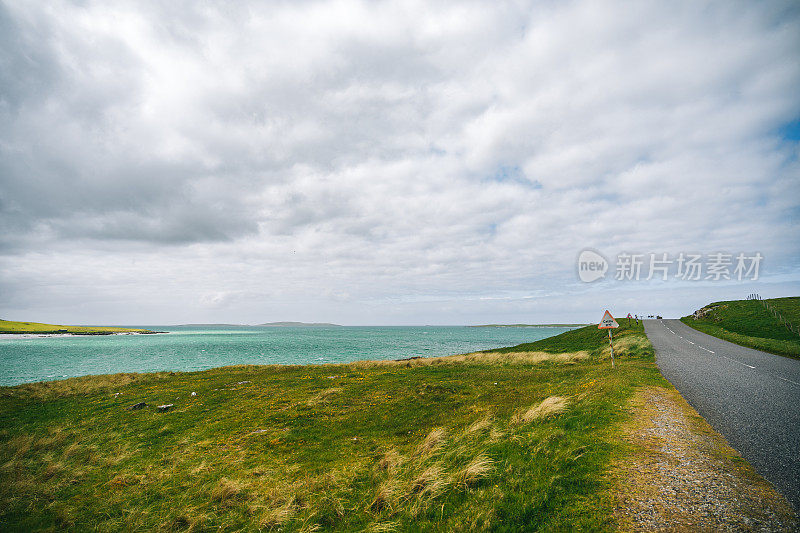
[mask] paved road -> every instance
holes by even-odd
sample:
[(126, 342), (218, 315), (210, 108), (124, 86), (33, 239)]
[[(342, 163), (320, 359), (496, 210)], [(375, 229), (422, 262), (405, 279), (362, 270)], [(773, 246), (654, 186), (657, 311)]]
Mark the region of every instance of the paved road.
[(662, 373), (680, 392), (687, 401), (749, 461), (757, 471), (776, 486), (787, 498), (796, 510), (800, 511), (800, 361), (742, 347), (702, 333), (687, 326), (678, 320), (648, 320), (644, 322), (646, 333), (656, 351), (657, 363)]

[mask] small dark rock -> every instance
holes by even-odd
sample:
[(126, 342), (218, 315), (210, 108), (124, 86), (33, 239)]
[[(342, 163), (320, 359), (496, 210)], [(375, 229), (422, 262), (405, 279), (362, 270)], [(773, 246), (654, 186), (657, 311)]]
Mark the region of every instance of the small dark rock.
[(128, 407), (127, 409), (130, 410), (137, 410), (145, 408), (148, 405), (144, 402), (140, 402), (135, 404)]
[(174, 404), (164, 404), (166, 405), (161, 405), (157, 407), (158, 411), (161, 412), (165, 412), (169, 410), (174, 407)]

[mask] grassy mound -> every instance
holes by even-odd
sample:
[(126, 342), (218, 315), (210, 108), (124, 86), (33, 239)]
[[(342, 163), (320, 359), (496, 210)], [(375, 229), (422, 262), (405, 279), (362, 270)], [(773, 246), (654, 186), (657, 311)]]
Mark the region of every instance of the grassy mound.
[[(624, 407), (634, 388), (643, 385), (665, 385), (653, 362), (653, 351), (640, 326), (624, 326), (615, 333), (616, 370), (611, 370), (605, 333), (592, 326), (533, 343), (488, 352), (440, 358), (314, 366), (231, 367), (200, 372), (93, 376), (0, 389), (0, 521), (7, 530), (258, 530), (309, 531), (314, 529), (363, 531), (588, 530), (613, 529), (613, 494), (607, 471), (618, 450)], [(148, 405), (140, 409), (128, 409), (141, 401)]]
[[(712, 303), (700, 310), (700, 318), (689, 316), (681, 318), (684, 323), (700, 331), (740, 345), (772, 353), (796, 358), (800, 358), (800, 335), (788, 330), (759, 300), (737, 300)], [(795, 325), (800, 325), (800, 296), (764, 300), (773, 307), (787, 320)]]
[[(584, 351), (588, 352), (593, 356), (610, 356), (607, 330), (598, 329), (595, 324), (530, 343), (522, 344), (497, 350), (488, 350), (483, 353), (498, 353), (539, 351), (549, 353), (567, 353)], [(643, 333), (643, 326), (635, 321), (627, 319), (619, 319), (620, 328), (614, 329), (613, 334), (616, 355), (616, 347), (619, 342), (627, 346), (637, 344), (636, 353), (640, 353), (650, 345)]]
[(72, 326), (48, 324), (31, 322), (18, 322), (14, 321), (0, 320), (0, 334), (55, 334), (64, 333), (80, 335), (102, 335), (118, 333), (155, 333), (149, 330), (118, 327), (90, 326)]

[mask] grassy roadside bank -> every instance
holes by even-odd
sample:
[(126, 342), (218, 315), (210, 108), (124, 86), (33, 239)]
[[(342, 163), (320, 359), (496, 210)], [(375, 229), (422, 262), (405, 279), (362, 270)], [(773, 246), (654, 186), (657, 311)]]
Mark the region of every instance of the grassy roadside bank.
[[(800, 358), (800, 336), (789, 331), (771, 314), (766, 310), (761, 302), (756, 300), (719, 301), (701, 308), (699, 319), (692, 316), (681, 317), (681, 321), (687, 325), (704, 333), (744, 346), (780, 355), (796, 358)], [(788, 320), (795, 324), (800, 324), (800, 296), (765, 300)]]
[[(640, 529), (641, 524), (674, 524), (675, 513), (709, 512), (705, 501), (719, 493), (753, 509), (764, 507), (764, 494), (777, 503), (765, 509), (767, 527), (782, 498), (731, 450), (716, 444), (705, 454), (708, 439), (701, 431), (672, 437), (662, 431), (687, 425), (671, 415), (664, 419), (667, 394), (686, 404), (657, 371), (652, 348), (642, 329), (623, 320), (615, 335), (616, 370), (611, 370), (605, 332), (590, 326), (528, 344), (485, 352), (438, 358), (313, 366), (231, 367), (191, 373), (123, 374), (79, 378), (0, 388), (0, 522), (4, 531), (160, 530), (165, 531), (432, 531), (539, 531)], [(712, 507), (732, 510), (717, 523), (723, 529), (760, 515), (729, 505)], [(668, 508), (650, 507), (668, 483), (673, 493), (694, 495)], [(634, 479), (619, 465), (637, 465), (633, 472), (650, 472), (630, 489), (621, 487), (620, 479)], [(699, 487), (696, 466), (686, 468), (686, 457), (699, 457), (711, 483)], [(658, 400), (641, 402), (643, 390)], [(740, 486), (758, 486), (750, 497)]]
[(23, 322), (0, 320), (0, 334), (62, 334), (85, 335), (103, 335), (121, 333), (156, 333), (149, 330), (118, 327), (90, 326), (72, 326), (48, 324), (31, 322)]
[[(182, 530), (226, 529), (299, 531), (312, 529), (425, 531), (430, 530), (608, 529), (613, 526), (612, 495), (605, 473), (615, 452), (616, 429), (624, 415), (624, 405), (636, 386), (664, 383), (653, 363), (653, 351), (640, 328), (623, 326), (617, 333), (618, 367), (611, 371), (605, 334), (592, 326), (526, 345), (487, 353), (419, 360), (294, 367), (233, 367), (194, 373), (101, 376), (0, 388), (0, 520), (7, 530), (161, 529)], [(149, 404), (141, 410), (127, 410), (139, 401)], [(165, 413), (155, 409), (161, 404), (175, 404)]]
[[(792, 524), (786, 502), (697, 415), (696, 430), (665, 434), (688, 423), (668, 410), (694, 412), (661, 376), (654, 363), (654, 352), (641, 327), (623, 320), (615, 335), (616, 370), (611, 370), (605, 331), (589, 326), (529, 344), (450, 357), (313, 366), (230, 367), (191, 373), (116, 374), (0, 388), (0, 522), (4, 531), (160, 530), (165, 531), (402, 531), (639, 530), (654, 524), (729, 528), (737, 524)], [(670, 494), (694, 496), (652, 508), (665, 486)], [(712, 515), (692, 514), (710, 498), (717, 498)], [(643, 394), (658, 398), (642, 402)]]

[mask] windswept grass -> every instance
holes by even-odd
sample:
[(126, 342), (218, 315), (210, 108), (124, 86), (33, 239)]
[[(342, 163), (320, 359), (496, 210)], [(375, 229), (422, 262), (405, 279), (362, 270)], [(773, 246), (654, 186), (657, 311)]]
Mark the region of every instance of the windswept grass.
[(69, 378), (61, 380), (24, 384), (14, 387), (0, 387), (0, 396), (14, 396), (20, 398), (41, 399), (53, 399), (78, 395), (88, 395), (99, 391), (111, 389), (119, 389), (134, 383), (152, 383), (167, 379), (171, 376), (175, 376), (175, 373), (165, 372), (143, 374), (137, 373), (124, 373), (104, 375), (93, 375)]
[(512, 423), (520, 424), (521, 423), (529, 423), (536, 420), (559, 414), (565, 411), (569, 403), (567, 399), (559, 396), (551, 396), (543, 401), (516, 414), (512, 418)]
[[(800, 335), (790, 331), (757, 300), (737, 300), (711, 303), (702, 309), (704, 316), (698, 319), (688, 316), (681, 318), (682, 322), (704, 333), (744, 346), (780, 355), (796, 358), (800, 358)], [(765, 300), (796, 326), (800, 326), (800, 296)]]
[(573, 362), (588, 359), (589, 353), (585, 351), (581, 351), (566, 353), (558, 353), (539, 351), (525, 351), (522, 347), (519, 351), (488, 351), (449, 356), (417, 358), (405, 360), (388, 360), (358, 361), (351, 364), (358, 368), (398, 367), (440, 366), (474, 364), (482, 365), (491, 364), (537, 364), (547, 362)]
[[(294, 367), (234, 367), (191, 373), (91, 377), (0, 389), (0, 521), (4, 530), (291, 531), (336, 530), (358, 531), (613, 530), (612, 492), (605, 473), (611, 462), (626, 401), (638, 385), (664, 384), (653, 363), (653, 353), (639, 326), (618, 331), (617, 369), (611, 370), (605, 334), (584, 328), (536, 343), (482, 353), (422, 360)], [(158, 412), (154, 406), (173, 403), (171, 411)], [(145, 409), (129, 410), (128, 406), (146, 401)]]

